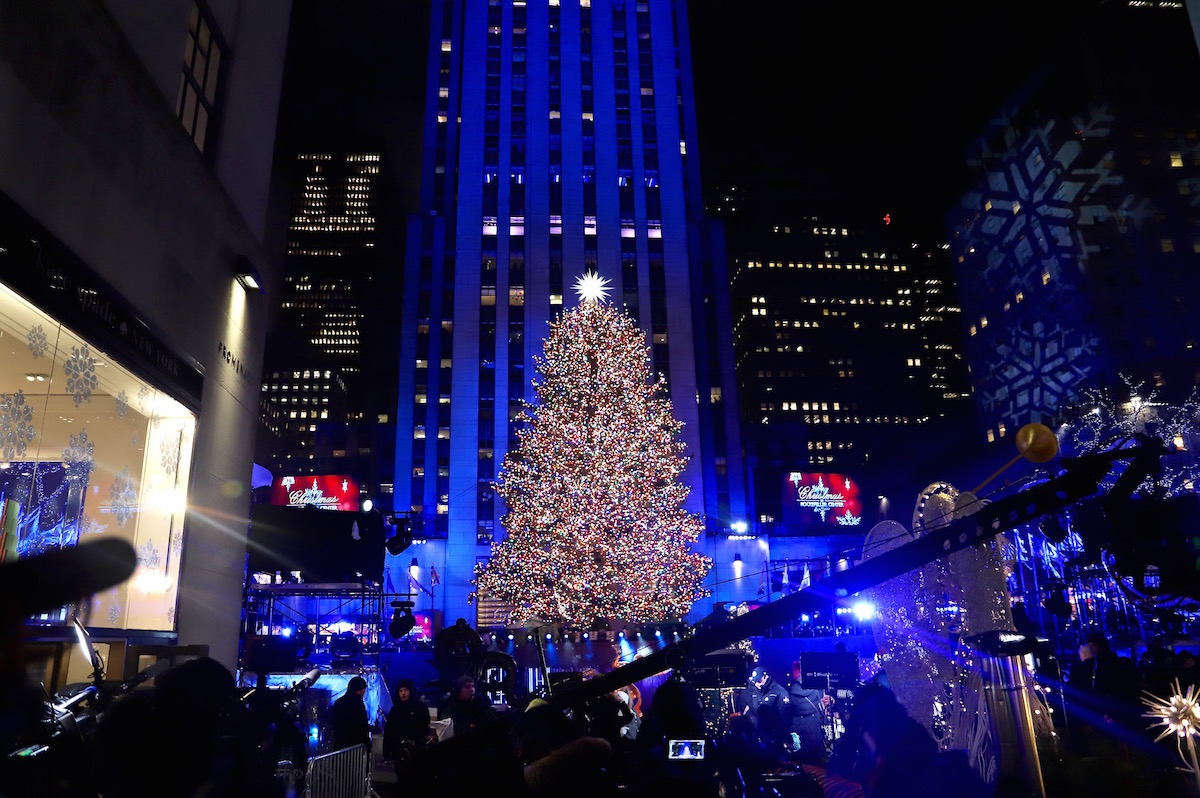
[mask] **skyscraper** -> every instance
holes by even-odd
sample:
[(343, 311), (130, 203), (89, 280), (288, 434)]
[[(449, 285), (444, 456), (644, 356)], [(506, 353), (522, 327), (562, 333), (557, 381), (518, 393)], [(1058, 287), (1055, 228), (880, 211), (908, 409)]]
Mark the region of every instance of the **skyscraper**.
[(432, 5), (420, 211), (407, 236), (396, 455), (396, 509), (409, 504), (430, 543), (417, 555), (441, 566), (446, 591), (437, 599), (447, 618), (469, 615), (472, 567), (501, 535), (502, 508), (490, 488), (498, 464), (516, 442), (517, 415), (532, 395), (535, 361), (551, 320), (576, 301), (570, 286), (584, 271), (595, 270), (615, 287), (615, 298), (646, 332), (655, 371), (665, 374), (688, 449), (689, 510), (704, 515), (708, 532), (701, 543), (720, 561), (723, 539), (745, 512), (723, 245), (719, 227), (703, 220), (686, 6), (676, 0), (525, 3), (442, 1)]
[[(799, 217), (791, 225), (748, 225), (740, 237), (734, 263), (735, 346), (749, 470), (752, 474), (754, 514), (758, 530), (772, 536), (772, 558), (777, 560), (788, 544), (774, 537), (864, 533), (875, 520), (873, 496), (892, 487), (886, 470), (894, 468), (895, 455), (918, 436), (917, 428), (952, 412), (961, 401), (964, 374), (947, 324), (957, 325), (959, 319), (943, 275), (933, 264), (939, 251), (924, 252), (888, 231), (884, 220), (876, 221), (877, 228), (839, 225), (818, 217)], [(848, 476), (872, 489), (862, 503), (867, 525), (853, 528), (824, 524), (793, 526), (801, 520), (786, 503), (795, 501), (794, 473), (813, 472)]]
[(306, 147), (294, 156), (287, 252), (275, 327), (268, 341), (262, 388), (262, 418), (265, 428), (259, 440), (258, 461), (276, 475), (351, 474), (373, 500), (380, 500), (380, 482), (391, 493), (391, 445), (386, 446), (390, 461), (382, 467), (377, 463), (380, 446), (373, 429), (382, 423), (391, 431), (390, 414), (395, 402), (395, 337), (387, 321), (396, 302), (389, 275), (394, 274), (402, 225), (393, 185), (381, 152), (374, 148), (338, 146)]

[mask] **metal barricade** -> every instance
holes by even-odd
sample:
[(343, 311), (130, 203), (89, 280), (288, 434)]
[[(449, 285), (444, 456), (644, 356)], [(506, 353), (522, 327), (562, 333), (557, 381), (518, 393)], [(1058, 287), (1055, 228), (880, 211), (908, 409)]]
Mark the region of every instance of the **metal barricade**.
[(371, 798), (373, 791), (371, 787), (371, 751), (361, 744), (309, 759), (305, 782), (305, 798)]

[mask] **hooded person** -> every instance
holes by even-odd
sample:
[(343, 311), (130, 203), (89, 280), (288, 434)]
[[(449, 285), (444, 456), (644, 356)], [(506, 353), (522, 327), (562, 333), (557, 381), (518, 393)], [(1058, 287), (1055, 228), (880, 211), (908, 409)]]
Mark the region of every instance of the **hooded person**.
[(397, 682), (392, 707), (386, 715), (383, 740), (383, 755), (385, 759), (396, 762), (398, 772), (411, 757), (414, 751), (429, 743), (431, 715), (429, 709), (416, 694), (415, 682), (410, 678), (400, 678)]

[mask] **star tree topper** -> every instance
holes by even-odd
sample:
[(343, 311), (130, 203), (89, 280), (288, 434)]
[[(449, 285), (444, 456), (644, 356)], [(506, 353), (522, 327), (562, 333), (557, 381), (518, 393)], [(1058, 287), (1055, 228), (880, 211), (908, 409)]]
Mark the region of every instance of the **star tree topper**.
[(610, 281), (606, 278), (602, 278), (595, 272), (590, 271), (577, 278), (573, 287), (579, 296), (581, 303), (592, 302), (606, 302), (608, 298)]

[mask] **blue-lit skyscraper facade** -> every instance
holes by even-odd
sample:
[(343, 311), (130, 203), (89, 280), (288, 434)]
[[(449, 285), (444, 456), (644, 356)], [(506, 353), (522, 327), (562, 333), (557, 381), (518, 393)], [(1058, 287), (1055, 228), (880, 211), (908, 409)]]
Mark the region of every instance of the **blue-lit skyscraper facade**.
[[(473, 567), (502, 536), (503, 506), (490, 488), (506, 453), (516, 446), (517, 415), (534, 396), (535, 362), (552, 319), (578, 301), (570, 286), (588, 269), (611, 281), (613, 296), (646, 332), (654, 370), (665, 375), (690, 459), (683, 478), (691, 488), (687, 509), (704, 516), (708, 531), (698, 544), (720, 562), (730, 526), (744, 518), (745, 508), (728, 302), (728, 279), (719, 225), (703, 220), (686, 9), (684, 2), (603, 0), (530, 3), (515, 0), (447, 0), (432, 7), (419, 216), (409, 224), (403, 297), (394, 507), (408, 506), (420, 519), (415, 558), (438, 568), (441, 594), (418, 596), (418, 606), (443, 611), (446, 624), (461, 616), (484, 628), (492, 624), (484, 602), (469, 604)], [(719, 565), (710, 584), (719, 595), (742, 586), (719, 585)]]

